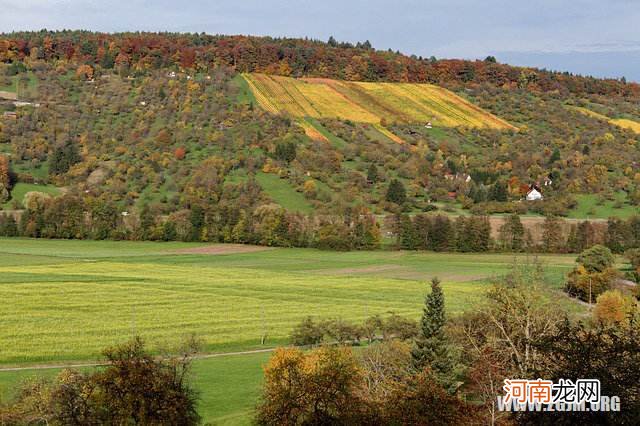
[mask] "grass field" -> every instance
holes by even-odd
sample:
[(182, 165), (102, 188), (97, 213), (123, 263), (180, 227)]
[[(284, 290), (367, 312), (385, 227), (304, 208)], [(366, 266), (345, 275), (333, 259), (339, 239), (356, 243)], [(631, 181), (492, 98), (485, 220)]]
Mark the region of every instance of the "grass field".
[(357, 122), (377, 124), (384, 118), (390, 122), (419, 123), (433, 122), (434, 126), (451, 127), (479, 127), (499, 129), (515, 129), (511, 125), (445, 89), (428, 84), (388, 83), (371, 83), (349, 82), (318, 78), (298, 79), (260, 74), (243, 74), (259, 105), (264, 109), (273, 113), (287, 113), (295, 117), (330, 118), (348, 119)]
[[(218, 425), (249, 425), (253, 409), (258, 399), (262, 380), (262, 367), (267, 361), (270, 356), (269, 352), (236, 356), (224, 356), (212, 358), (195, 360), (193, 366), (193, 374), (191, 379), (200, 396), (198, 411), (202, 417), (205, 424), (210, 423)], [(0, 372), (0, 401), (5, 401), (12, 397), (17, 387), (22, 382), (38, 377), (52, 378), (59, 373), (61, 369), (46, 369), (44, 370), (27, 370), (11, 372)], [(88, 371), (92, 368), (80, 368), (80, 370)]]
[[(0, 341), (0, 364), (18, 364), (95, 358), (102, 348), (136, 334), (141, 335), (151, 343), (174, 343), (191, 332), (204, 338), (208, 352), (257, 348), (264, 332), (270, 345), (284, 342), (293, 325), (306, 315), (343, 317), (354, 321), (376, 313), (386, 314), (392, 311), (414, 317), (419, 316), (427, 280), (436, 275), (443, 278), (449, 313), (456, 314), (472, 308), (481, 301), (485, 278), (503, 273), (515, 261), (511, 255), (479, 255), (402, 252), (336, 253), (305, 249), (278, 249), (229, 255), (186, 254), (179, 251), (194, 245), (183, 243), (152, 243), (0, 239), (0, 296), (4, 302), (0, 308)], [(542, 257), (559, 288), (561, 275), (574, 264), (571, 256)]]
[(4, 207), (10, 207), (15, 199), (22, 203), (23, 200), (26, 193), (34, 191), (41, 192), (55, 196), (60, 193), (60, 189), (52, 185), (42, 185), (26, 183), (17, 183), (13, 188), (11, 192), (11, 200), (5, 203)]
[(313, 208), (302, 193), (297, 192), (286, 179), (281, 179), (278, 175), (259, 172), (256, 175), (256, 180), (273, 201), (290, 211), (305, 213), (310, 213)]
[[(638, 214), (637, 208), (628, 204), (624, 203), (626, 196), (623, 192), (615, 195), (615, 200), (608, 200), (602, 203), (598, 203), (598, 196), (593, 194), (586, 194), (576, 195), (576, 199), (578, 203), (577, 207), (569, 212), (569, 217), (577, 219), (605, 219), (612, 217), (627, 218)], [(620, 207), (616, 206), (616, 202), (621, 203)]]
[[(443, 281), (447, 312), (451, 315), (475, 309), (482, 303), (489, 278), (504, 274), (515, 263), (528, 262), (526, 256), (495, 254), (440, 254), (421, 252), (325, 252), (312, 249), (272, 249), (173, 242), (168, 243), (10, 239), (0, 239), (0, 322), (0, 367), (18, 366), (30, 368), (36, 365), (100, 360), (100, 352), (104, 347), (125, 341), (134, 335), (141, 335), (152, 349), (177, 343), (187, 334), (195, 333), (204, 341), (207, 352), (222, 352), (260, 348), (260, 336), (267, 334), (266, 348), (285, 343), (292, 327), (307, 315), (361, 320), (370, 315), (394, 312), (418, 319), (429, 279), (438, 275)], [(268, 352), (201, 359), (194, 361), (194, 385), (201, 392), (200, 412), (206, 422), (231, 425), (248, 424), (257, 399), (262, 378), (261, 367), (269, 357)], [(540, 256), (548, 275), (550, 288), (571, 312), (581, 312), (583, 308), (559, 294), (563, 276), (574, 264), (574, 256)], [(56, 375), (57, 369), (31, 370), (15, 372), (0, 371), (0, 398), (9, 397), (17, 382), (31, 375)]]

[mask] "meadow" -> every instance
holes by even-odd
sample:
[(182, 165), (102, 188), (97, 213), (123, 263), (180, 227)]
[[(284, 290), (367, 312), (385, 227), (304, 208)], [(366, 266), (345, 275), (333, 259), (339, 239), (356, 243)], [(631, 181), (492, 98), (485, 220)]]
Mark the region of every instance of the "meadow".
[[(0, 370), (0, 398), (10, 398), (19, 382), (33, 376), (54, 376), (63, 365), (74, 361), (82, 363), (99, 361), (103, 347), (123, 342), (134, 335), (142, 335), (151, 350), (178, 344), (185, 336), (194, 333), (202, 339), (208, 354), (269, 348), (285, 343), (292, 327), (308, 314), (318, 318), (337, 317), (357, 321), (377, 313), (383, 315), (393, 312), (417, 319), (421, 312), (429, 280), (436, 275), (442, 279), (448, 315), (455, 315), (478, 308), (491, 279), (505, 273), (515, 265), (530, 262), (534, 256), (501, 254), (441, 254), (422, 252), (329, 252), (312, 249), (272, 249), (247, 246), (172, 242), (164, 243), (142, 242), (41, 240), (0, 238), (0, 297), (4, 302), (0, 309)], [(200, 412), (206, 422), (217, 424), (248, 424), (259, 393), (263, 367), (270, 353), (249, 353), (240, 355), (225, 355), (195, 360), (193, 382), (200, 393)], [(562, 277), (574, 264), (574, 256), (542, 255), (538, 259), (545, 267), (551, 296), (560, 299), (570, 312), (579, 313), (583, 308), (561, 295)], [(6, 371), (12, 367), (24, 368), (18, 371)], [(266, 345), (259, 344), (264, 334)]]
[[(426, 84), (392, 83), (372, 83), (350, 82), (316, 78), (298, 79), (260, 74), (243, 74), (258, 104), (267, 111), (274, 113), (286, 113), (294, 117), (337, 118), (361, 123), (378, 124), (383, 118), (389, 122), (414, 123), (422, 123), (433, 122), (434, 126), (449, 127), (464, 127), (502, 129), (516, 129), (512, 125), (480, 108), (450, 91), (437, 86)], [(393, 140), (397, 136), (387, 135)]]
[[(418, 318), (428, 280), (437, 275), (443, 280), (449, 314), (456, 315), (481, 303), (488, 278), (505, 273), (514, 262), (526, 261), (522, 256), (491, 254), (442, 254), (411, 252), (361, 252), (337, 253), (306, 249), (272, 249), (225, 254), (225, 248), (216, 249), (217, 255), (206, 254), (202, 244), (176, 243), (33, 240), (25, 239), (0, 239), (0, 296), (4, 302), (0, 311), (0, 342), (0, 364), (9, 365), (71, 360), (94, 359), (105, 346), (119, 342), (135, 334), (143, 336), (151, 345), (176, 343), (187, 334), (195, 333), (203, 339), (206, 351), (217, 352), (258, 348), (264, 335), (268, 346), (284, 343), (292, 327), (307, 315), (361, 320), (371, 315), (394, 313)], [(541, 256), (556, 289), (560, 288), (562, 275), (574, 264), (573, 256)]]

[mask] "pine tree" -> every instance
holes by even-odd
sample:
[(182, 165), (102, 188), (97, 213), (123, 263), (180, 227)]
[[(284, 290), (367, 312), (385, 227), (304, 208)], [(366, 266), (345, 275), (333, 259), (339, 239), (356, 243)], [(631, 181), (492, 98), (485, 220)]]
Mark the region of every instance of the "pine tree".
[(492, 187), (490, 197), (492, 201), (506, 202), (508, 199), (508, 191), (507, 184), (503, 181), (497, 181)]
[(372, 184), (377, 182), (379, 178), (379, 173), (377, 168), (375, 164), (372, 163), (369, 167), (368, 170), (367, 177), (367, 181)]
[(399, 242), (402, 249), (408, 250), (412, 250), (416, 249), (417, 243), (417, 237), (413, 223), (411, 219), (408, 215), (402, 215), (400, 218), (400, 227)]
[(445, 310), (445, 298), (438, 278), (433, 278), (431, 282), (431, 292), (426, 296), (422, 319), (421, 318), (419, 334), (414, 343), (412, 350), (412, 362), (415, 369), (421, 370), (429, 366), (441, 380), (445, 381), (452, 371), (452, 361), (446, 336), (444, 332), (444, 327), (446, 323)]
[(404, 204), (406, 200), (406, 191), (404, 185), (398, 179), (394, 179), (390, 182), (386, 196), (386, 200), (400, 205)]

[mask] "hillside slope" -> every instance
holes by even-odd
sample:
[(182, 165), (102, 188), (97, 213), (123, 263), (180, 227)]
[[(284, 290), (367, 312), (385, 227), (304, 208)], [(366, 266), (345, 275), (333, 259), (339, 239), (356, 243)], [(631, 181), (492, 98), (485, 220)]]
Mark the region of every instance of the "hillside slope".
[(431, 84), (351, 82), (320, 78), (297, 79), (286, 77), (261, 74), (243, 74), (260, 106), (267, 111), (274, 113), (286, 113), (296, 117), (331, 118), (363, 123), (378, 124), (384, 119), (389, 122), (409, 123), (423, 123), (432, 122), (435, 126), (454, 127), (488, 128), (502, 130), (515, 128), (511, 124), (476, 106), (450, 91)]

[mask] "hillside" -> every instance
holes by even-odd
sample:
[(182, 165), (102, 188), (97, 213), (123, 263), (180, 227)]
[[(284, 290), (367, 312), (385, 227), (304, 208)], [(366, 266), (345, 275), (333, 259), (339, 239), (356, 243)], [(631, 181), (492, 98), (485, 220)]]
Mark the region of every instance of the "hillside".
[(259, 105), (267, 111), (275, 113), (287, 113), (294, 117), (305, 117), (337, 119), (363, 123), (378, 124), (382, 121), (415, 124), (431, 122), (434, 126), (451, 127), (463, 126), (467, 127), (499, 129), (515, 129), (511, 125), (447, 90), (434, 85), (424, 84), (351, 82), (314, 78), (298, 79), (260, 74), (243, 74), (243, 78), (248, 82)]
[[(450, 74), (454, 62), (422, 60), (360, 46), (332, 46), (312, 41), (175, 35), (110, 35), (87, 33), (19, 33), (0, 37), (0, 87), (16, 91), (19, 102), (8, 99), (0, 102), (0, 206), (13, 212), (28, 211), (21, 228), (24, 235), (105, 238), (178, 239), (304, 245), (317, 238), (328, 221), (326, 232), (348, 232), (355, 217), (387, 217), (399, 213), (414, 214), (483, 215), (516, 213), (533, 216), (549, 214), (579, 218), (626, 217), (640, 205), (640, 137), (623, 123), (640, 122), (640, 104), (635, 85), (515, 68), (489, 61), (463, 62), (475, 75)], [(343, 61), (350, 52), (366, 56), (360, 73), (344, 75), (328, 60)], [(520, 202), (532, 184), (543, 183), (544, 202)], [(402, 77), (387, 67), (392, 63), (407, 71)], [(503, 70), (508, 80), (499, 79), (488, 70)], [(299, 229), (283, 241), (278, 231)], [(267, 46), (282, 50), (274, 57)], [(338, 220), (347, 217), (348, 226)]]

